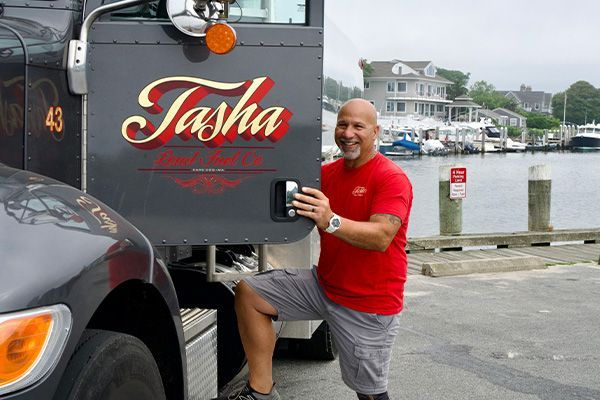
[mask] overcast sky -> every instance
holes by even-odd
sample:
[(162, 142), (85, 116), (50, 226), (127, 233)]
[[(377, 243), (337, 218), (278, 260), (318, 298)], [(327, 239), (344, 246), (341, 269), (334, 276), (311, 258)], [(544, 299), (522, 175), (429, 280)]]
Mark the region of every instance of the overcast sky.
[(478, 80), (486, 80), (500, 90), (518, 89), (521, 83), (531, 85), (533, 90), (540, 90), (552, 93), (563, 91), (578, 80), (585, 80), (600, 88), (600, 0), (359, 0), (326, 0), (326, 13), (353, 42), (362, 56), (371, 62), (398, 59), (406, 61), (432, 61), (436, 66), (471, 73), (470, 85)]

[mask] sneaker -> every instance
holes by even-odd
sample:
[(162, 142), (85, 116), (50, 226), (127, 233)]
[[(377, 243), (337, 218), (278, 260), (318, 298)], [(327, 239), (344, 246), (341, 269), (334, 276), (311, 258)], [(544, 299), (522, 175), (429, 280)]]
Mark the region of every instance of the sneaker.
[(280, 396), (274, 386), (269, 394), (262, 394), (255, 392), (250, 388), (249, 383), (246, 383), (242, 388), (237, 390), (226, 396), (219, 397), (212, 400), (281, 400)]

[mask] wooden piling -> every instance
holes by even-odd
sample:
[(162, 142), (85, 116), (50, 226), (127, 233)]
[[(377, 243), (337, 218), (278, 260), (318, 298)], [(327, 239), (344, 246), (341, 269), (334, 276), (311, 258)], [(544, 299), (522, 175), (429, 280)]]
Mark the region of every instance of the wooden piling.
[(528, 231), (547, 231), (551, 230), (550, 220), (551, 200), (551, 166), (547, 165), (536, 165), (529, 167), (528, 198)]
[(439, 167), (439, 213), (440, 235), (459, 235), (462, 231), (462, 200), (458, 199), (454, 200), (450, 198), (450, 169), (459, 167), (455, 165), (444, 165)]
[(482, 128), (480, 131), (481, 145), (481, 152), (482, 154), (485, 153), (485, 132)]
[(560, 149), (564, 149), (565, 145), (564, 140), (565, 136), (564, 131), (564, 126), (562, 125), (560, 126), (559, 137), (559, 147)]

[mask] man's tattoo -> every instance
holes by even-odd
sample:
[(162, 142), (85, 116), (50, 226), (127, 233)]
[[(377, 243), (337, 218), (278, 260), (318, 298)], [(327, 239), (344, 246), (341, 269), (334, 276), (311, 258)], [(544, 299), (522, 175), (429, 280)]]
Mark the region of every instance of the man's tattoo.
[(398, 217), (394, 215), (388, 214), (375, 214), (375, 216), (383, 216), (387, 217), (388, 221), (393, 225), (398, 225), (402, 223), (401, 218)]

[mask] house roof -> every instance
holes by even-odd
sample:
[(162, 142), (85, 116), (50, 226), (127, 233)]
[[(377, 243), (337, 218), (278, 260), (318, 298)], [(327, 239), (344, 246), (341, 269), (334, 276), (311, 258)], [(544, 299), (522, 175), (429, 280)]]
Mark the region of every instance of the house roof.
[(465, 96), (459, 96), (450, 104), (447, 106), (454, 107), (476, 108), (481, 108), (482, 106), (472, 101), (472, 98)]
[(480, 109), (479, 111), (478, 109), (478, 114), (486, 117), (494, 119), (499, 120), (503, 117), (506, 117), (502, 115), (497, 113), (492, 110), (488, 109)]
[[(452, 84), (453, 82), (441, 76), (437, 75), (434, 77), (424, 75), (424, 69), (431, 64), (431, 61), (410, 61), (393, 60), (389, 61), (372, 61), (370, 64), (372, 68), (372, 72), (368, 78), (392, 78), (397, 79), (398, 77), (411, 78), (419, 78), (419, 79), (436, 81), (441, 83)], [(408, 73), (399, 75), (392, 73), (392, 67), (398, 63), (402, 63), (420, 74)]]
[(431, 61), (403, 61), (399, 60), (397, 61), (401, 62), (414, 69), (422, 71), (430, 64), (431, 64)]
[(541, 91), (534, 91), (526, 90), (528, 91), (516, 90), (512, 91), (496, 91), (505, 96), (510, 95), (514, 96), (521, 104), (526, 103), (532, 105), (536, 103), (541, 104), (550, 105), (552, 94)]
[(522, 115), (507, 109), (503, 108), (497, 108), (492, 111), (501, 115), (506, 115), (512, 117), (519, 118), (524, 120), (528, 119)]
[(370, 63), (372, 68), (372, 72), (370, 77), (382, 77), (393, 76), (392, 67), (397, 63), (388, 61), (374, 61)]

